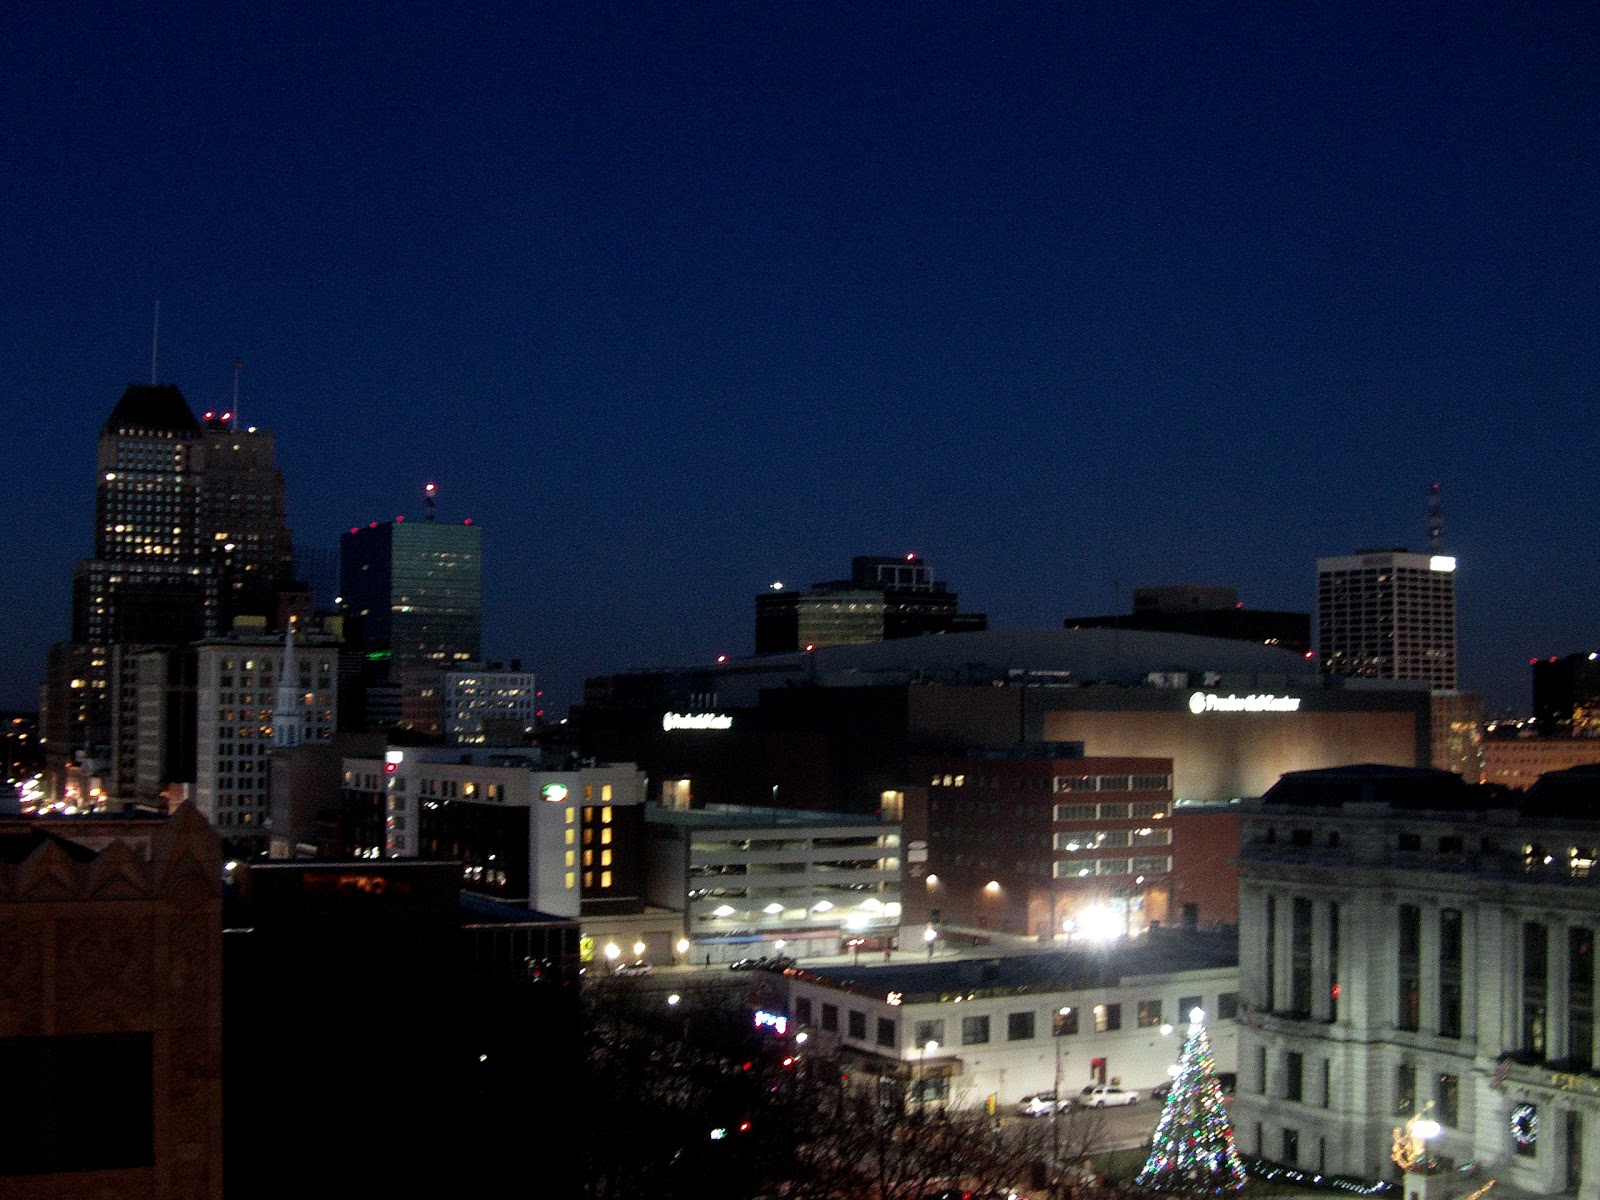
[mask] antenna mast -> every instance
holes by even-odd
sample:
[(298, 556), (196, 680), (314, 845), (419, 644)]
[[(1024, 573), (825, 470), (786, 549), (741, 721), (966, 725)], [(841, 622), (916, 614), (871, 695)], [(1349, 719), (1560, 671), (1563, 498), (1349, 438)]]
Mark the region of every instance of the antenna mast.
[(1443, 549), (1444, 525), (1439, 483), (1434, 483), (1429, 487), (1427, 513), (1429, 543), (1432, 553), (1437, 554)]
[(155, 305), (152, 335), (151, 366), (151, 387), (157, 386), (157, 357), (159, 326), (159, 299), (157, 299)]

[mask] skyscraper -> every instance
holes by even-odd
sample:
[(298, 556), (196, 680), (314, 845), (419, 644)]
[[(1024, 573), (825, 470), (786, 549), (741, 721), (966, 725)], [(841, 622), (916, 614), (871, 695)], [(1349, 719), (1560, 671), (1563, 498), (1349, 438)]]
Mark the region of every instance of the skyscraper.
[(443, 673), (462, 664), (481, 660), (481, 527), (466, 523), (396, 520), (352, 528), (341, 540), (341, 594), (345, 613), (359, 617), (372, 679), (398, 683), (402, 690), (402, 722), (419, 732), (438, 735), (444, 731)]
[(225, 632), (241, 614), (275, 617), (279, 591), (291, 585), (293, 558), (284, 512), (283, 480), (275, 464), (272, 433), (234, 427), (229, 414), (199, 422), (176, 386), (130, 384), (101, 428), (97, 446), (95, 553), (73, 571), (72, 640), (52, 648), (43, 695), (50, 772), (59, 781), (66, 760), (83, 757), (113, 796), (131, 789), (136, 773), (135, 715), (118, 707), (135, 703), (135, 659), (143, 648), (180, 645)]
[(1318, 559), (1319, 636), (1323, 670), (1330, 674), (1425, 682), (1435, 691), (1454, 691), (1458, 685), (1454, 558), (1389, 549)]
[(756, 597), (756, 654), (793, 652), (811, 647), (868, 643), (933, 633), (982, 631), (987, 628), (986, 614), (958, 612), (959, 597), (944, 582), (935, 580), (920, 555), (910, 554), (900, 557), (860, 556), (853, 558), (851, 579), (816, 583), (807, 591), (790, 591), (775, 583), (772, 590)]

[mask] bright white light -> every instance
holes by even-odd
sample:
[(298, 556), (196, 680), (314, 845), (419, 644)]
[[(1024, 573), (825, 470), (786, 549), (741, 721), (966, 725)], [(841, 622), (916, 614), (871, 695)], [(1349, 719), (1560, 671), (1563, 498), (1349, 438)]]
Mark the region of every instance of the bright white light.
[(883, 915), (889, 918), (894, 918), (900, 916), (902, 909), (900, 903), (891, 901), (883, 905)]
[(735, 911), (732, 906), (724, 904), (714, 909), (712, 915), (719, 918), (725, 918), (733, 915)]
[(785, 948), (787, 943), (784, 939), (777, 939), (774, 944), (774, 948), (780, 952)]
[(722, 1127), (711, 1129), (710, 1136), (711, 1140), (724, 1140), (727, 1136), (727, 1129)]
[(1105, 906), (1095, 906), (1080, 913), (1078, 920), (1078, 933), (1092, 941), (1107, 942), (1114, 940), (1123, 934), (1125, 930), (1124, 922), (1120, 917)]
[(883, 905), (881, 901), (875, 898), (868, 898), (860, 903), (859, 907), (875, 912), (882, 909)]
[(608, 943), (604, 948), (604, 954), (608, 960), (614, 961), (620, 957), (621, 951), (620, 947), (614, 943)]
[(826, 912), (831, 910), (834, 906), (831, 901), (822, 900), (815, 903), (812, 907), (813, 911), (818, 912)]
[(666, 999), (666, 1001), (669, 1006), (675, 1006), (681, 1001), (681, 996), (676, 993), (672, 993)]
[(1180, 1067), (1176, 1064), (1171, 1064), (1167, 1069), (1169, 1077), (1174, 1079), (1177, 1078), (1180, 1073)]
[(1198, 1007), (1192, 1008), (1189, 1015), (1191, 1024), (1197, 1025), (1203, 1023), (1205, 1015), (1203, 1010)]
[(1169, 1036), (1172, 1034), (1174, 1027), (1169, 1023), (1165, 1023), (1160, 1026), (1160, 1032), (1162, 1036)]
[(646, 949), (646, 944), (642, 941), (636, 941), (633, 947), (634, 953), (636, 957), (642, 957)]
[(937, 931), (930, 926), (924, 929), (923, 938), (926, 943), (930, 943), (936, 940), (937, 936)]
[(859, 914), (852, 914), (847, 919), (847, 927), (851, 930), (861, 930), (867, 927), (869, 920), (866, 916)]
[(1449, 556), (1437, 556), (1430, 556), (1429, 570), (1439, 572), (1453, 572), (1456, 568), (1456, 558)]
[(783, 910), (783, 905), (777, 902), (773, 902), (764, 907), (763, 911), (770, 915), (775, 915), (780, 914)]
[(676, 944), (677, 951), (681, 954), (685, 953), (689, 950), (690, 944), (687, 938), (679, 938)]
[(804, 1044), (808, 1039), (808, 1034), (805, 1032), (801, 1032), (796, 1035), (795, 1040), (797, 1044)]
[(1428, 1140), (1438, 1137), (1441, 1132), (1441, 1127), (1438, 1122), (1430, 1119), (1425, 1119), (1412, 1122), (1412, 1130), (1415, 1135), (1424, 1140)]
[(993, 894), (998, 893), (1001, 889), (1001, 885), (998, 880), (992, 880), (985, 884), (984, 890), (989, 893)]
[(925, 1055), (931, 1055), (937, 1053), (940, 1047), (940, 1043), (935, 1040), (930, 1040), (925, 1043), (923, 1049)]
[(925, 884), (927, 888), (932, 889), (938, 886), (939, 878), (937, 874), (931, 873), (926, 877)]

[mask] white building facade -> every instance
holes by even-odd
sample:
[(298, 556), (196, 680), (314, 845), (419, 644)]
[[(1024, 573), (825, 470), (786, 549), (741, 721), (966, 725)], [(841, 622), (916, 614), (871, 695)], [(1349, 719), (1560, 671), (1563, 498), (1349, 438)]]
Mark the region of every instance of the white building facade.
[(866, 1067), (907, 1078), (918, 1091), (961, 1106), (994, 1103), (1006, 1112), (1023, 1096), (1060, 1086), (1067, 1097), (1092, 1084), (1112, 1083), (1143, 1093), (1168, 1080), (1180, 1054), (1192, 1009), (1203, 1010), (1218, 1071), (1233, 1071), (1237, 1056), (1238, 947), (1231, 937), (1160, 930), (1140, 942), (1097, 951), (1069, 950), (991, 960), (974, 959), (854, 969), (836, 968), (787, 972), (788, 1016), (798, 1031)]
[(494, 664), (480, 669), (466, 668), (449, 671), (445, 677), (445, 733), (447, 742), (460, 745), (481, 745), (486, 743), (486, 730), (496, 721), (515, 727), (525, 734), (535, 731), (538, 704), (536, 674), (515, 669), (505, 670)]
[(1356, 767), (1290, 774), (1244, 815), (1241, 854), (1241, 991), (1249, 1006), (1240, 1044), (1235, 1129), (1242, 1151), (1316, 1171), (1371, 1178), (1395, 1176), (1390, 1156), (1394, 1128), (1425, 1110), (1443, 1129), (1430, 1149), (1446, 1165), (1479, 1164), (1487, 1174), (1530, 1192), (1600, 1198), (1600, 1045), (1596, 1042), (1594, 957), (1600, 910), (1595, 868), (1600, 838), (1600, 811), (1600, 773), (1578, 795), (1555, 784), (1509, 803), (1443, 772)]
[(1425, 681), (1432, 690), (1453, 691), (1458, 687), (1455, 582), (1456, 561), (1453, 557), (1392, 550), (1318, 559), (1319, 648), (1324, 670), (1332, 674), (1384, 679)]
[(193, 801), (225, 838), (265, 838), (270, 795), (269, 765), (274, 744), (297, 745), (327, 741), (333, 733), (337, 702), (338, 646), (331, 638), (317, 637), (286, 644), (284, 639), (237, 637), (200, 642), (196, 647), (196, 771)]

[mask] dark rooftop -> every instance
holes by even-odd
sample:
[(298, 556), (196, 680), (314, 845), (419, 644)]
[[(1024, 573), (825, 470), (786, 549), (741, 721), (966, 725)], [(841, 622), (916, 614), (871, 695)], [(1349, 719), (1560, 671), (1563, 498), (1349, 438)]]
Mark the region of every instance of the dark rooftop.
[(184, 433), (198, 433), (201, 427), (176, 385), (146, 385), (130, 383), (102, 428), (102, 434), (133, 428)]
[(1115, 943), (1104, 947), (1073, 947), (983, 959), (908, 961), (904, 963), (847, 965), (810, 968), (802, 972), (865, 993), (901, 992), (908, 1002), (975, 993), (1030, 993), (1114, 986), (1124, 977), (1237, 967), (1239, 959), (1237, 931), (1192, 931), (1155, 929), (1135, 941)]
[(508, 903), (470, 893), (464, 892), (458, 896), (462, 926), (503, 924), (503, 925), (576, 923), (576, 919), (557, 916), (524, 906)]
[(1564, 819), (1600, 818), (1600, 764), (1587, 764), (1544, 774), (1528, 790), (1516, 805), (1525, 816)]
[(1348, 804), (1383, 804), (1395, 810), (1472, 811), (1508, 806), (1501, 789), (1468, 785), (1459, 774), (1441, 770), (1373, 764), (1354, 765), (1286, 773), (1262, 798), (1263, 807), (1302, 807), (1341, 808)]

